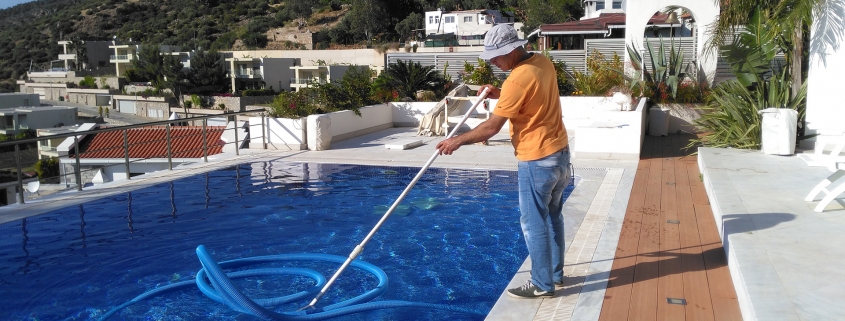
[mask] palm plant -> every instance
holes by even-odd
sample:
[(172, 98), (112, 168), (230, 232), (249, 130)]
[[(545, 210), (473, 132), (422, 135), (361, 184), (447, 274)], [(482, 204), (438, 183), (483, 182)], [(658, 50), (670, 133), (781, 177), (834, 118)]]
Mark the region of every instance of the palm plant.
[[(706, 45), (710, 50), (720, 48), (737, 31), (737, 27), (749, 24), (753, 18), (753, 14), (758, 9), (768, 22), (772, 22), (766, 25), (776, 36), (774, 43), (786, 58), (791, 82), (792, 95), (797, 96), (803, 83), (805, 70), (804, 66), (806, 57), (804, 45), (813, 21), (813, 10), (817, 11), (822, 16), (829, 14), (822, 6), (828, 5), (829, 1), (819, 0), (770, 0), (766, 1), (744, 0), (738, 0), (726, 1), (714, 0), (720, 7), (720, 14), (710, 31), (711, 37)], [(843, 27), (841, 25), (836, 28), (841, 32)]]
[(747, 149), (756, 149), (760, 147), (761, 135), (759, 110), (772, 107), (797, 109), (799, 113), (799, 118), (803, 116), (803, 102), (806, 95), (806, 84), (801, 85), (797, 93), (792, 93), (791, 88), (793, 81), (789, 69), (771, 65), (777, 51), (777, 30), (769, 25), (773, 22), (765, 18), (759, 9), (747, 24), (745, 30), (730, 44), (721, 47), (722, 55), (728, 60), (737, 79), (724, 81), (714, 88), (703, 114), (696, 122), (697, 127), (705, 132), (704, 136), (691, 142), (688, 147), (699, 144), (715, 147), (729, 147)]
[(391, 64), (386, 68), (385, 73), (389, 82), (399, 93), (403, 97), (415, 97), (417, 91), (422, 90), (431, 90), (436, 92), (445, 87), (446, 81), (433, 66), (423, 66), (417, 62), (406, 62), (399, 59), (396, 64)]

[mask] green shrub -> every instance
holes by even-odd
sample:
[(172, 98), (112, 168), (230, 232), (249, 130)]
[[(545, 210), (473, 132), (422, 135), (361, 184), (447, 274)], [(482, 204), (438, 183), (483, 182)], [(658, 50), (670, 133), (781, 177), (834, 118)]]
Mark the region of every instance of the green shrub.
[(94, 77), (90, 76), (85, 76), (84, 79), (79, 82), (79, 87), (84, 88), (89, 88), (96, 89), (98, 88)]
[(462, 79), (466, 84), (479, 85), (491, 84), (497, 87), (501, 86), (502, 80), (494, 75), (491, 64), (479, 58), (478, 61), (478, 65), (473, 65), (468, 62), (464, 61), (464, 71), (460, 73)]
[(271, 89), (247, 89), (242, 91), (241, 92), (241, 96), (267, 96), (274, 95), (275, 91)]
[(46, 180), (50, 178), (54, 178), (60, 175), (59, 168), (59, 162), (57, 158), (41, 159), (35, 165), (35, 170), (40, 180)]
[(322, 113), (322, 110), (317, 110), (314, 105), (313, 99), (309, 94), (309, 90), (302, 90), (298, 92), (283, 92), (276, 96), (271, 104), (271, 107), (269, 113), (271, 117), (280, 118), (298, 118), (305, 117), (312, 114)]
[(624, 84), (625, 80), (624, 76), (616, 70), (622, 70), (623, 63), (621, 59), (616, 53), (611, 60), (606, 60), (603, 54), (597, 51), (593, 51), (587, 59), (587, 72), (581, 72), (573, 69), (574, 89), (573, 95), (596, 96), (607, 96), (612, 88)]
[(191, 101), (192, 105), (198, 108), (205, 108), (209, 107), (206, 104), (205, 100), (201, 97), (195, 94), (193, 94), (189, 97), (191, 97)]

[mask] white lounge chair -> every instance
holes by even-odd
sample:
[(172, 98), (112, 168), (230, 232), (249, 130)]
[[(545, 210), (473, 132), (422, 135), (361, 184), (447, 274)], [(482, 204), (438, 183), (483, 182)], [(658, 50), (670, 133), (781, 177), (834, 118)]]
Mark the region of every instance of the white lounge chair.
[(845, 133), (832, 143), (836, 143), (829, 153), (825, 153), (825, 147), (831, 142), (817, 142), (814, 153), (808, 153), (798, 154), (797, 156), (810, 166), (821, 166), (826, 167), (831, 171), (836, 171), (839, 167), (844, 165), (840, 163), (845, 163), (845, 143)]
[[(815, 187), (804, 200), (809, 202), (814, 201), (816, 196), (820, 193), (824, 193), (825, 195), (819, 203), (814, 209), (815, 212), (822, 212), (827, 206), (830, 203), (841, 194), (845, 193), (845, 180), (841, 179), (845, 176), (845, 170), (841, 169), (837, 170), (831, 175), (825, 179)], [(839, 185), (831, 189), (827, 188), (837, 181), (840, 181)]]

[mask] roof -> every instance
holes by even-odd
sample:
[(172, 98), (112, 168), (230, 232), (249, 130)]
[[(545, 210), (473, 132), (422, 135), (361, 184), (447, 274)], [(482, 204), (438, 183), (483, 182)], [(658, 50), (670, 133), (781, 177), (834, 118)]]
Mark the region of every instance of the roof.
[[(167, 158), (166, 127), (162, 126), (128, 129), (129, 158)], [(187, 126), (171, 126), (172, 152), (172, 158), (203, 158), (203, 136), (201, 127)], [(80, 155), (80, 158), (92, 159), (113, 158), (124, 158), (123, 131), (111, 131), (96, 134)], [(222, 149), (225, 144), (221, 137), (225, 127), (219, 126), (208, 126), (207, 130), (208, 140), (208, 155), (212, 155), (222, 153)]]
[[(571, 33), (576, 33), (605, 32), (610, 28), (614, 27), (619, 28), (625, 28), (626, 24), (626, 17), (625, 13), (604, 13), (596, 18), (586, 19), (554, 24), (546, 24), (540, 26), (541, 33), (558, 33), (562, 32)], [(668, 14), (658, 12), (649, 19), (648, 25), (656, 24), (661, 25), (665, 24)]]

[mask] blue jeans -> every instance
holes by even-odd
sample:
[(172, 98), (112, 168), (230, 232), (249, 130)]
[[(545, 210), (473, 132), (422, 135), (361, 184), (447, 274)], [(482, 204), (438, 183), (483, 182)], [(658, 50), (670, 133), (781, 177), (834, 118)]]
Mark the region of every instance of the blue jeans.
[(563, 215), (562, 211), (564, 200), (562, 195), (570, 180), (570, 153), (568, 147), (538, 160), (518, 162), (518, 178), (519, 190), (520, 222), (527, 246), (532, 266), (531, 282), (541, 290), (554, 292), (555, 288), (554, 282), (561, 282), (563, 278), (563, 261), (565, 248)]

